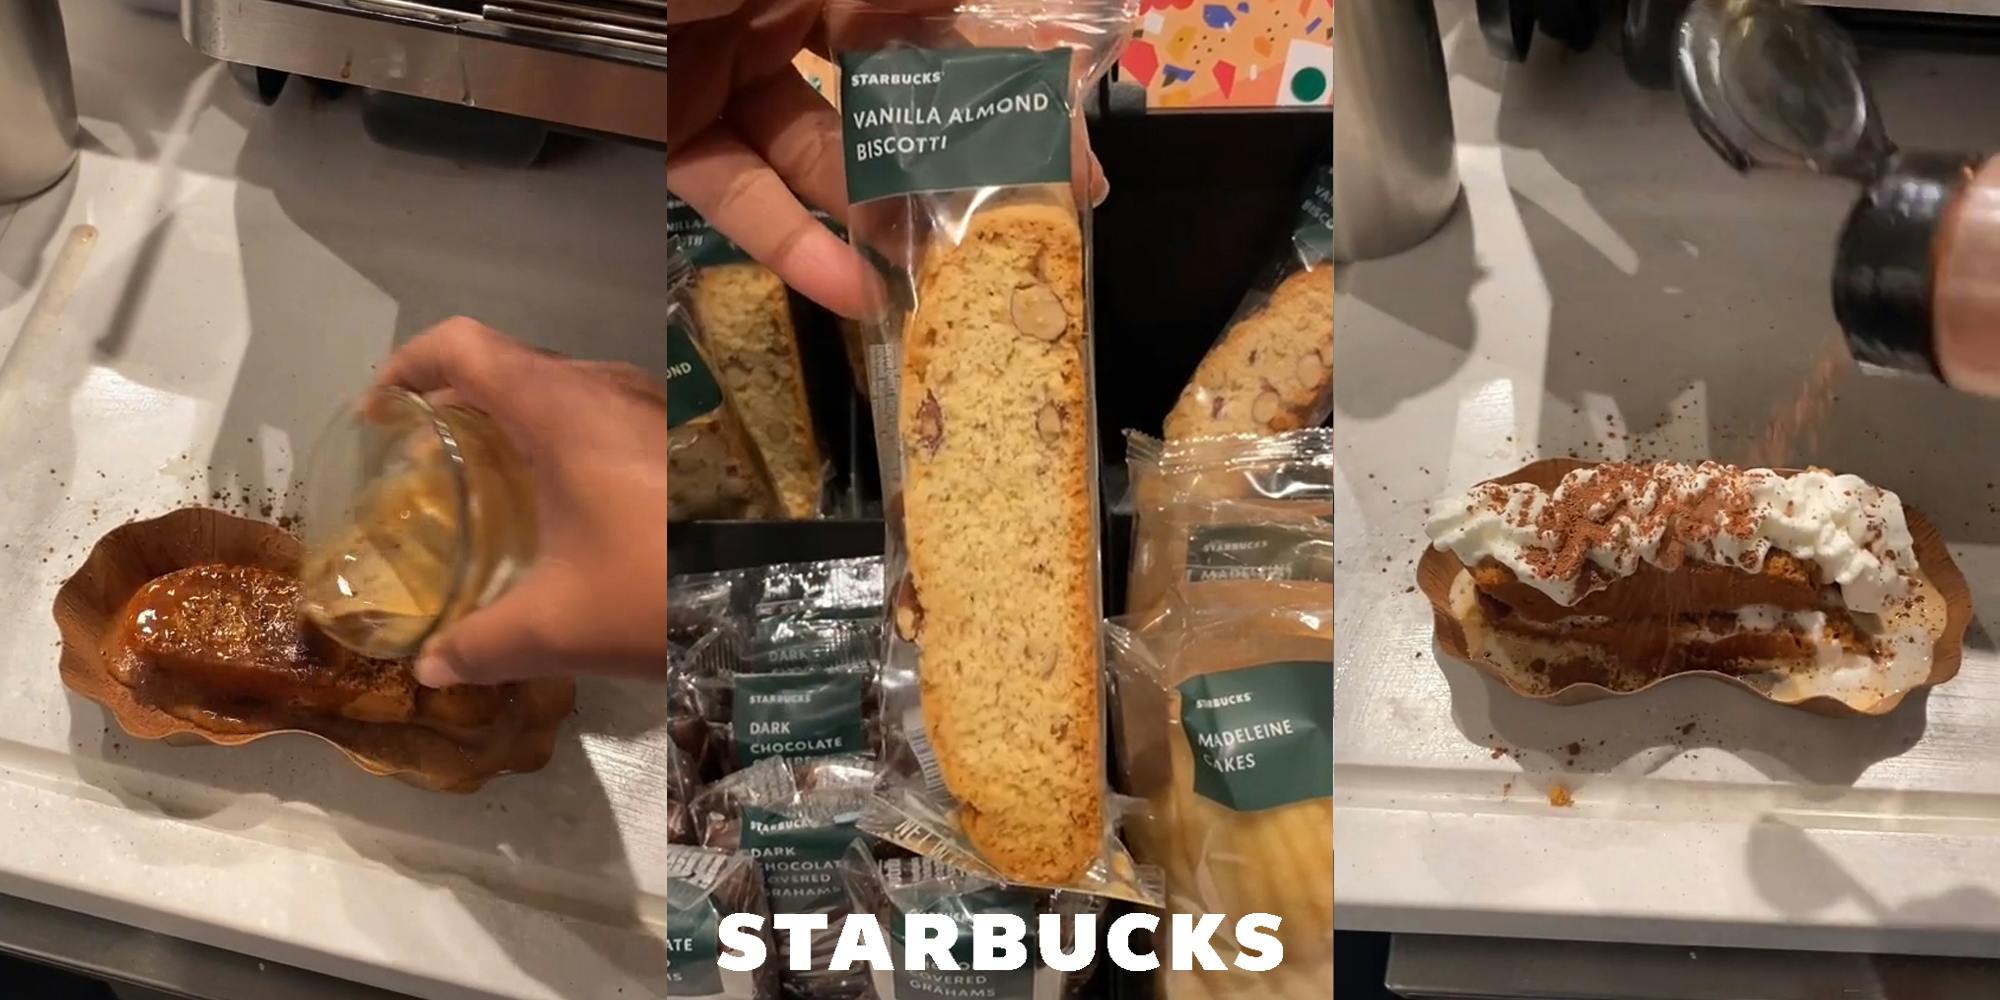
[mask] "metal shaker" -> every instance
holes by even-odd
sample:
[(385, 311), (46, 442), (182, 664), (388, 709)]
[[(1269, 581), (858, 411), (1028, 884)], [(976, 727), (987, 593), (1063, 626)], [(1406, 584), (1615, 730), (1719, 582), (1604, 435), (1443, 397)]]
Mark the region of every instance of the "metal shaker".
[(1336, 261), (1367, 260), (1397, 253), (1423, 242), (1446, 221), (1460, 193), (1448, 82), (1435, 6), (1426, 0), (1340, 0), (1335, 9), (1335, 89), (1334, 249)]
[(77, 158), (78, 119), (65, 33), (57, 0), (6, 0), (0, 3), (0, 203), (22, 200), (48, 188), (66, 174)]

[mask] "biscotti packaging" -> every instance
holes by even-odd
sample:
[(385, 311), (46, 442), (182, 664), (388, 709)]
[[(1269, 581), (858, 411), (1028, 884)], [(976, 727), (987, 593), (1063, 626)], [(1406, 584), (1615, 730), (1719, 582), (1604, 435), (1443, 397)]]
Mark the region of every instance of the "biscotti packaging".
[[(880, 858), (864, 844), (856, 844), (843, 861), (841, 870), (854, 913), (873, 915), (884, 930), (893, 954), (903, 955), (907, 918), (914, 913), (949, 916), (959, 928), (952, 955), (959, 970), (874, 970), (868, 980), (872, 1000), (936, 1000), (955, 997), (977, 997), (995, 1000), (1062, 1000), (1079, 995), (1094, 970), (1094, 962), (1068, 974), (1042, 963), (1038, 935), (1041, 915), (1059, 915), (1066, 939), (1059, 944), (1064, 954), (1074, 954), (1079, 944), (1073, 937), (1079, 915), (1103, 915), (1104, 900), (1087, 894), (1039, 890), (996, 882), (925, 858)], [(978, 916), (1009, 916), (1023, 919), (1029, 931), (1024, 945), (1030, 960), (1020, 969), (1001, 971), (974, 970), (973, 923)]]
[(770, 933), (770, 912), (757, 862), (749, 854), (670, 844), (667, 850), (667, 983), (669, 996), (694, 1000), (765, 1000), (778, 994), (778, 964), (769, 960), (753, 972), (734, 972), (722, 967), (718, 960), (723, 953), (719, 932), (722, 919), (737, 912), (761, 915), (767, 956), (773, 953)]
[(1135, 431), (1127, 434), (1127, 459), (1134, 524), (1126, 613), (1140, 616), (1156, 608), (1177, 589), (1214, 580), (1247, 579), (1331, 583), (1333, 578), (1332, 502), (1332, 429), (1305, 428), (1276, 435), (1243, 434), (1165, 441)]
[(1145, 802), (1125, 823), (1137, 858), (1164, 871), (1167, 911), (1234, 914), (1265, 912), (1279, 916), (1285, 961), (1272, 971), (1253, 975), (1232, 967), (1239, 948), (1226, 929), (1213, 940), (1227, 970), (1159, 971), (1157, 995), (1167, 1000), (1331, 997), (1333, 945), (1331, 431), (1319, 430), (1268, 438), (1210, 439), (1160, 448), (1157, 441), (1134, 439), (1135, 478), (1160, 476), (1163, 467), (1186, 481), (1200, 470), (1262, 487), (1224, 500), (1207, 491), (1175, 494), (1136, 510), (1141, 537), (1155, 541), (1145, 573), (1153, 579), (1138, 611), (1106, 626), (1116, 679), (1119, 769), (1124, 790)]
[(716, 231), (684, 202), (670, 197), (668, 215), (670, 233), (695, 270), (690, 286), (691, 309), (717, 377), (726, 387), (776, 489), (783, 516), (794, 520), (818, 516), (830, 467), (823, 458), (811, 412), (791, 293), (778, 277)]
[(1013, 884), (1135, 894), (1140, 884), (1106, 817), (1094, 419), (1090, 364), (1088, 215), (1076, 191), (1083, 173), (1082, 102), (1129, 32), (1134, 9), (1126, 0), (990, 0), (914, 15), (857, 0), (830, 0), (829, 21), (840, 81), (850, 238), (881, 271), (885, 298), (868, 332), (872, 393), (889, 530), (892, 635), (883, 684), (891, 766), (909, 772), (882, 790), (889, 812), (869, 819), (871, 831), (960, 868)]
[(775, 488), (701, 340), (693, 309), (694, 269), (678, 251), (670, 259), (668, 328), (669, 520), (713, 518), (769, 518), (781, 511)]
[(1273, 433), (1320, 424), (1331, 415), (1333, 355), (1332, 183), (1330, 164), (1311, 171), (1286, 243), (1256, 287), (1245, 298), (1190, 380), (1165, 422), (1164, 435), (1169, 439), (1237, 433)]
[(813, 935), (812, 972), (790, 970), (790, 934), (777, 941), (784, 996), (804, 1000), (841, 1000), (866, 994), (866, 970), (832, 971), (829, 964), (850, 904), (838, 869), (854, 842), (871, 840), (856, 828), (876, 776), (873, 763), (861, 758), (832, 757), (809, 760), (768, 758), (709, 787), (695, 803), (706, 847), (748, 853), (759, 862), (773, 914), (824, 914), (830, 925)]

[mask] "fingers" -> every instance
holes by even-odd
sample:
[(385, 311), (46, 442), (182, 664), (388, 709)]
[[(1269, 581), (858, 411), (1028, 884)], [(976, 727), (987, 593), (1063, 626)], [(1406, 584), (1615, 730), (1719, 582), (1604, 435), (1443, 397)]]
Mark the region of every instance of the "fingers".
[(757, 151), (795, 194), (844, 223), (848, 213), (841, 145), (841, 122), (830, 104), (797, 73), (785, 71), (733, 97), (729, 113), (746, 145)]
[(729, 131), (715, 127), (692, 141), (668, 161), (668, 186), (723, 235), (755, 259), (772, 269), (787, 285), (838, 314), (852, 318), (865, 318), (870, 297), (868, 290), (874, 276), (860, 256), (807, 212), (773, 168)]
[(578, 664), (553, 654), (557, 624), (549, 616), (574, 608), (555, 573), (537, 571), (530, 574), (501, 597), (448, 627), (426, 645), (413, 668), (417, 681), (430, 688), (460, 684), (495, 684), (541, 677), (568, 675), (577, 672)]
[(430, 328), (393, 352), (377, 373), (375, 387), (400, 387), (424, 396), (448, 389), (471, 405), (485, 409), (504, 396), (504, 371), (511, 365), (535, 356), (533, 351), (477, 321), (463, 317), (455, 317)]

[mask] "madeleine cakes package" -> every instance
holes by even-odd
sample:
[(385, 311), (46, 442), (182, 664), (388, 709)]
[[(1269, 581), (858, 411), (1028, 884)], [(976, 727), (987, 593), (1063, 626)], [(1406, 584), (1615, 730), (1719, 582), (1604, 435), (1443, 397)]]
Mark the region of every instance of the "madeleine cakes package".
[(1292, 231), (1259, 282), (1245, 298), (1220, 337), (1205, 356), (1165, 421), (1164, 434), (1169, 439), (1239, 433), (1272, 434), (1319, 424), (1331, 415), (1333, 354), (1332, 173), (1330, 164), (1314, 168), (1304, 185)]
[(724, 518), (762, 518), (776, 516), (780, 508), (773, 483), (703, 345), (693, 307), (694, 269), (683, 254), (674, 252), (669, 265), (668, 357), (669, 487), (669, 519)]
[[(1157, 981), (1162, 998), (1318, 998), (1332, 995), (1332, 433), (1318, 428), (1271, 437), (1240, 436), (1162, 443), (1134, 435), (1130, 448), (1139, 536), (1133, 577), (1146, 596), (1106, 628), (1116, 676), (1119, 764), (1124, 788), (1146, 804), (1126, 825), (1139, 860), (1163, 868), (1169, 912), (1277, 914), (1285, 961), (1267, 973), (1239, 969), (1159, 971)], [(1232, 967), (1240, 949), (1225, 930), (1213, 940), (1219, 956)]]
[(853, 0), (832, 0), (828, 14), (839, 79), (851, 241), (881, 269), (887, 301), (868, 333), (871, 382), (889, 525), (890, 647), (884, 670), (884, 720), (904, 782), (887, 782), (864, 826), (915, 851), (1012, 884), (1142, 896), (1141, 882), (1108, 822), (1099, 617), (1097, 454), (1090, 364), (1088, 215), (1078, 194), (1082, 99), (1115, 57), (1135, 11), (1125, 0), (985, 2), (913, 16)]

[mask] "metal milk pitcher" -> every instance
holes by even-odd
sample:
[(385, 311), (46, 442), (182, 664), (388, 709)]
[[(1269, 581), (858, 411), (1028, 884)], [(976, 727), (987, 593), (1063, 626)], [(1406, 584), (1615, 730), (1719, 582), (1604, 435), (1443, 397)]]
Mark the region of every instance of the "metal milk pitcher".
[(65, 33), (57, 0), (5, 0), (0, 3), (0, 204), (23, 200), (52, 186), (67, 173), (77, 158), (78, 119)]

